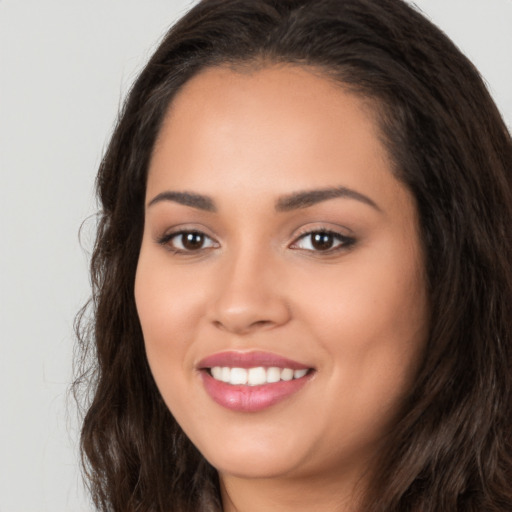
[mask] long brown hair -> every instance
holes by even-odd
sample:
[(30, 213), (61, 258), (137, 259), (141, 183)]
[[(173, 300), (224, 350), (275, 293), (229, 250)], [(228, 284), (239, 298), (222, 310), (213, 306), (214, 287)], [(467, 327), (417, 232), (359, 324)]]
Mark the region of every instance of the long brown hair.
[(134, 300), (134, 280), (144, 221), (144, 199), (148, 162), (164, 116), (173, 97), (185, 82), (204, 68), (218, 65), (255, 66), (267, 62), (312, 66), (376, 105), (382, 136), (394, 163), (396, 176), (410, 189), (416, 199), (426, 259), (431, 315), (430, 333), (425, 359), (375, 472), (364, 510), (374, 512), (412, 511), (431, 512), (509, 512), (512, 508), (512, 140), (476, 69), (443, 33), (402, 0), (202, 0), (171, 29), (135, 83), (127, 99), (97, 176), (97, 190), (101, 207), (96, 243), (91, 263), (92, 299), (76, 320), (79, 343), (77, 377), (73, 388), (86, 411), (81, 438), (84, 470), (95, 503), (99, 510), (120, 512), (217, 511), (221, 509), (216, 471), (208, 464), (183, 433), (161, 399), (148, 366)]

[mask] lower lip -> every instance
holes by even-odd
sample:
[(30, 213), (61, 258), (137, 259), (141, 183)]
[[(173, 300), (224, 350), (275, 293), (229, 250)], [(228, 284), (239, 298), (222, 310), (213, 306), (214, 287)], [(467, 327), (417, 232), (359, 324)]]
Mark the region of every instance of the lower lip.
[(220, 405), (228, 409), (239, 412), (255, 412), (263, 410), (284, 400), (299, 391), (310, 379), (311, 373), (301, 378), (288, 381), (283, 381), (255, 386), (239, 385), (232, 385), (214, 379), (206, 370), (201, 370), (201, 374), (204, 386), (207, 392), (214, 401)]

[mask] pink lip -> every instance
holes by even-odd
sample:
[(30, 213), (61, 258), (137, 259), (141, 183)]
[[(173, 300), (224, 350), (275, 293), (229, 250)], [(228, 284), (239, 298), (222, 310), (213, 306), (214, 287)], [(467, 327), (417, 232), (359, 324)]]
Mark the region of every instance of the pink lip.
[(269, 367), (290, 368), (295, 370), (302, 369), (308, 369), (310, 366), (294, 361), (272, 353), (253, 351), (255, 352), (247, 352), (227, 351), (212, 355), (201, 360), (197, 366), (201, 369), (216, 367), (214, 366), (246, 368), (257, 367)]
[(242, 368), (259, 367), (275, 367), (297, 369), (309, 369), (310, 367), (301, 363), (274, 354), (262, 352), (222, 352), (203, 359), (198, 366), (205, 390), (216, 403), (230, 410), (240, 412), (258, 412), (286, 399), (300, 390), (311, 378), (314, 372), (309, 372), (302, 378), (256, 386), (238, 385), (233, 385), (216, 380), (211, 375), (207, 369), (216, 366), (225, 366)]

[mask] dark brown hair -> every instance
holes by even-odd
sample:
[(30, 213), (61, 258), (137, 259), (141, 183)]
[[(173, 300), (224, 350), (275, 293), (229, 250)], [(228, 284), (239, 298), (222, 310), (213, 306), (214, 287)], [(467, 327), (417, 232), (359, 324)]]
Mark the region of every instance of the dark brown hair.
[(431, 313), (431, 327), (425, 359), (374, 474), (364, 510), (374, 512), (412, 511), (425, 512), (510, 512), (512, 505), (512, 139), (475, 68), (443, 33), (402, 0), (203, 0), (171, 29), (135, 83), (127, 99), (97, 176), (97, 188), (101, 207), (96, 243), (91, 264), (93, 298), (76, 320), (80, 343), (75, 391), (85, 410), (81, 442), (85, 472), (95, 502), (99, 510), (121, 512), (216, 511), (221, 509), (216, 472), (188, 440), (161, 399), (148, 366), (134, 299), (134, 280), (144, 221), (144, 199), (148, 162), (165, 113), (178, 89), (200, 70), (216, 65), (257, 66), (266, 63), (288, 63), (313, 67), (376, 105), (383, 139), (394, 163), (396, 175), (410, 190), (416, 199), (425, 251)]

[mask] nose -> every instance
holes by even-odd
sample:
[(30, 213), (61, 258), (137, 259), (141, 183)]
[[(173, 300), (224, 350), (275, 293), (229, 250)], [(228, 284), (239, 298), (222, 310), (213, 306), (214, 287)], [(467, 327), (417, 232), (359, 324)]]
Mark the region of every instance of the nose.
[(250, 258), (241, 256), (224, 262), (216, 278), (216, 288), (210, 309), (210, 317), (214, 325), (219, 329), (240, 335), (248, 334), (262, 330), (271, 329), (286, 324), (291, 318), (290, 308), (285, 296), (285, 288), (276, 266), (272, 264), (271, 259), (253, 254)]

